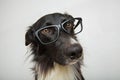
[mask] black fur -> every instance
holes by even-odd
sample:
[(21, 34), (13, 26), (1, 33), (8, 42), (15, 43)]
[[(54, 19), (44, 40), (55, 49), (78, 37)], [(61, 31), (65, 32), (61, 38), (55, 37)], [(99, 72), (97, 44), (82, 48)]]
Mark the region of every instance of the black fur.
[[(77, 46), (80, 49), (78, 50), (77, 48), (79, 54), (78, 55), (79, 57), (83, 56), (82, 51), (83, 50), (80, 44), (70, 44), (70, 38), (72, 38), (76, 40), (77, 42), (77, 39), (75, 35), (71, 34), (72, 35), (65, 33), (65, 32), (61, 30), (60, 33), (60, 35), (57, 41), (53, 43), (46, 45), (41, 44), (34, 34), (37, 29), (38, 31), (38, 29), (48, 25), (56, 25), (61, 23), (66, 20), (74, 18), (71, 15), (58, 13), (52, 13), (54, 14), (49, 14), (44, 16), (37, 21), (36, 23), (29, 27), (28, 31), (26, 32), (25, 39), (25, 45), (28, 46), (30, 44), (31, 49), (33, 57), (33, 61), (39, 66), (40, 66), (40, 70), (41, 72), (39, 73), (46, 75), (48, 71), (54, 68), (54, 62), (55, 62), (61, 65), (66, 66), (64, 65), (68, 65), (70, 64), (65, 61), (69, 58), (65, 56), (69, 54), (73, 48)], [(81, 77), (81, 79), (79, 78), (76, 80), (84, 80), (84, 79), (81, 72), (80, 67), (81, 69), (82, 59), (79, 59), (81, 60), (72, 65), (75, 65), (77, 70), (78, 70), (79, 74), (79, 77)], [(34, 68), (35, 74), (35, 80), (38, 80), (38, 75), (36, 70)]]

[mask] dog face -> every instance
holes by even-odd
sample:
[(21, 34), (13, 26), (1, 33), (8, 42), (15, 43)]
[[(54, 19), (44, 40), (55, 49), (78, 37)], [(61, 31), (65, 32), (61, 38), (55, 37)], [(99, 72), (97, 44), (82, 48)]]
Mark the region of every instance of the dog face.
[[(80, 44), (79, 44), (75, 35), (80, 32), (82, 31), (82, 25), (81, 18), (74, 18), (70, 15), (66, 14), (54, 13), (55, 14), (50, 14), (46, 15), (41, 18), (34, 24), (28, 30), (25, 36), (26, 42), (26, 47), (29, 44), (31, 44), (31, 46), (34, 56), (34, 60), (40, 61), (44, 61), (46, 60), (42, 60), (44, 56), (44, 59), (48, 59), (48, 57), (50, 61), (57, 63), (61, 65), (64, 65), (73, 64), (79, 61), (82, 56), (82, 52), (83, 50)], [(81, 23), (81, 26), (78, 25), (80, 25)], [(77, 28), (79, 29), (76, 29)], [(76, 30), (78, 31), (75, 31)]]

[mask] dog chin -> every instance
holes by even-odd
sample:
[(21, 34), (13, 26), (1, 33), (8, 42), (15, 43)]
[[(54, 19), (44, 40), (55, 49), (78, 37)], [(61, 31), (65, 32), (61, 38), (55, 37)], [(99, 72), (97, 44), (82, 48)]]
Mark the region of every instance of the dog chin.
[(80, 60), (78, 59), (74, 60), (66, 60), (66, 65), (71, 65), (75, 64)]
[(80, 59), (70, 60), (72, 59), (67, 59), (63, 62), (55, 62), (57, 63), (64, 66), (68, 65), (72, 65), (76, 64), (79, 60)]
[(74, 59), (69, 59), (71, 58), (66, 59), (65, 64), (68, 65), (73, 65), (82, 60), (80, 59), (83, 59), (83, 56), (78, 57), (80, 58)]

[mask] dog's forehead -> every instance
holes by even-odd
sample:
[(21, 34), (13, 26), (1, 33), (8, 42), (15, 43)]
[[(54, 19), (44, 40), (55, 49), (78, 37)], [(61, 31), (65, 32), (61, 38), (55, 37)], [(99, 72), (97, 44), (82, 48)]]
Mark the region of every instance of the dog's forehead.
[(50, 14), (46, 16), (45, 17), (45, 23), (50, 23), (54, 25), (56, 25), (61, 23), (65, 20), (72, 18), (71, 16), (67, 16), (63, 14), (60, 14), (56, 13), (54, 14)]
[(54, 14), (49, 14), (42, 17), (33, 25), (37, 25), (35, 26), (34, 27), (35, 31), (36, 30), (43, 27), (48, 26), (48, 24), (51, 25), (56, 25), (61, 24), (63, 21), (74, 18), (71, 16), (72, 15), (58, 13), (52, 13)]

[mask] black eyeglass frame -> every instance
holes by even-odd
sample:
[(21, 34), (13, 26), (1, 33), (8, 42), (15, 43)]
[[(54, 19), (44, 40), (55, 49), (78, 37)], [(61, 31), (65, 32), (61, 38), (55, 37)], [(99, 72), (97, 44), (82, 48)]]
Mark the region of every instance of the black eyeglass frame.
[[(82, 22), (82, 18), (79, 17), (77, 18), (70, 19), (65, 21), (60, 24), (57, 25), (52, 25), (46, 26), (42, 28), (39, 28), (36, 32), (35, 30), (35, 35), (40, 42), (41, 44), (45, 45), (50, 44), (56, 41), (57, 41), (57, 40), (59, 36), (60, 30), (63, 29), (66, 33), (70, 34), (63, 26), (65, 23), (71, 20), (73, 20), (77, 19), (78, 21), (74, 28), (75, 29), (80, 23), (81, 27), (81, 30), (78, 32), (73, 35), (75, 35), (81, 32), (82, 32), (83, 28)], [(50, 28), (52, 26), (53, 29), (53, 26), (58, 30), (57, 36), (56, 39), (50, 42), (46, 43), (44, 42), (40, 39), (38, 34), (39, 32), (40, 31), (47, 28)]]

